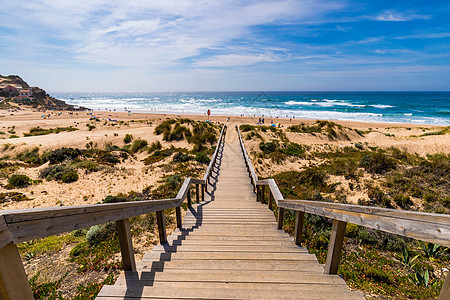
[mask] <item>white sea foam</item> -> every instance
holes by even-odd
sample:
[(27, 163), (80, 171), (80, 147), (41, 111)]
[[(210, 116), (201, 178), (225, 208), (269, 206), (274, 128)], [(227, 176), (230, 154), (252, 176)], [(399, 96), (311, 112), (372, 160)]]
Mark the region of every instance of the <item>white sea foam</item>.
[(386, 105), (376, 104), (374, 105), (368, 105), (375, 108), (385, 109), (386, 108), (392, 108), (396, 106)]

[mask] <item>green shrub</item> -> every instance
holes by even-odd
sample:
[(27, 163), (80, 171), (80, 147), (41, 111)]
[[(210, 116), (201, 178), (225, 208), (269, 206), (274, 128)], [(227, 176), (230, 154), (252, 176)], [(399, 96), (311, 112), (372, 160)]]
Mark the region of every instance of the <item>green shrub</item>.
[(80, 150), (78, 149), (69, 148), (63, 147), (64, 148), (57, 149), (50, 152), (45, 155), (44, 156), (44, 161), (49, 161), (51, 165), (52, 164), (60, 163), (68, 159), (74, 159), (78, 157), (78, 156), (82, 154)]
[(390, 284), (393, 282), (393, 278), (388, 274), (382, 270), (375, 267), (367, 267), (365, 271), (365, 276), (368, 278), (370, 278), (378, 282), (381, 282)]
[(97, 243), (98, 241), (97, 239), (100, 234), (101, 231), (99, 226), (97, 225), (91, 227), (90, 228), (86, 234), (86, 238), (89, 244), (91, 245)]
[(266, 142), (268, 143), (261, 142), (259, 146), (260, 150), (261, 150), (265, 153), (271, 153), (276, 151), (278, 147), (278, 143), (276, 142)]
[(40, 164), (43, 162), (39, 154), (39, 148), (37, 147), (33, 147), (35, 148), (25, 150), (16, 155), (16, 158), (26, 163), (35, 164)]
[(178, 175), (173, 175), (166, 178), (166, 181), (170, 188), (176, 189), (181, 183), (182, 178)]
[(197, 152), (195, 158), (195, 160), (199, 162), (200, 163), (209, 164), (210, 160), (207, 155), (203, 152)]
[(68, 166), (63, 164), (63, 165), (48, 166), (48, 167), (40, 171), (40, 178), (44, 178), (49, 181), (52, 180), (60, 180), (67, 183), (73, 182), (78, 180), (78, 173), (77, 173), (75, 168), (71, 166)]
[(8, 184), (14, 187), (20, 188), (25, 187), (31, 184), (32, 182), (30, 178), (28, 176), (24, 175), (16, 174), (12, 174), (8, 179)]
[(71, 127), (61, 127), (45, 129), (38, 127), (33, 127), (35, 128), (31, 128), (28, 133), (24, 133), (24, 137), (31, 136), (45, 135), (53, 133), (57, 133), (65, 131), (69, 132), (78, 130), (77, 128)]
[(131, 152), (134, 153), (138, 152), (139, 151), (143, 151), (147, 145), (148, 144), (146, 140), (145, 140), (137, 139), (139, 140), (134, 140), (130, 149)]
[(305, 155), (305, 149), (300, 145), (296, 143), (289, 142), (283, 151), (286, 154), (292, 156), (300, 157), (304, 157)]
[(394, 160), (386, 155), (385, 153), (379, 152), (373, 152), (375, 153), (368, 154), (364, 156), (360, 162), (360, 166), (365, 168), (368, 172), (372, 173), (383, 174), (391, 170), (396, 168), (396, 164)]
[(83, 160), (81, 161), (75, 162), (73, 165), (74, 167), (84, 169), (88, 172), (97, 172), (99, 169), (99, 164), (95, 162), (87, 160)]
[(186, 162), (190, 160), (191, 160), (192, 157), (189, 155), (181, 152), (177, 152), (174, 156), (173, 159), (174, 162)]
[(79, 176), (77, 172), (75, 171), (69, 171), (65, 173), (61, 176), (61, 178), (62, 182), (67, 183), (69, 183), (77, 181), (79, 178)]
[(154, 142), (153, 142), (148, 149), (148, 153), (151, 153), (157, 150), (163, 149), (162, 148), (162, 146), (159, 140), (158, 140)]
[(247, 132), (255, 129), (255, 126), (250, 125), (246, 124), (242, 124), (244, 125), (240, 125), (240, 127), (239, 127), (241, 132)]
[(113, 195), (109, 195), (101, 202), (106, 203), (112, 203), (127, 202), (128, 200), (128, 198), (123, 195), (111, 196)]
[(123, 140), (125, 144), (129, 144), (133, 139), (133, 136), (130, 134), (126, 134)]
[(358, 240), (360, 244), (369, 245), (373, 245), (377, 243), (377, 239), (374, 234), (370, 233), (372, 232), (364, 228), (360, 228), (360, 229), (358, 232)]
[(404, 209), (408, 209), (413, 203), (409, 196), (402, 194), (396, 194), (393, 198), (394, 202), (400, 207)]

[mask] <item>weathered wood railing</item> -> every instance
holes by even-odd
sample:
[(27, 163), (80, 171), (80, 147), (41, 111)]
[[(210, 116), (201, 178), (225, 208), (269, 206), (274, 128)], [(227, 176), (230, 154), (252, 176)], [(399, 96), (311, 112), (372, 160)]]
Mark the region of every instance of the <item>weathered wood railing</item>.
[[(253, 167), (247, 152), (238, 126), (236, 126), (243, 155), (256, 196), (256, 200), (265, 203), (266, 186), (268, 190), (268, 205), (271, 210), (275, 201), (277, 205), (278, 213), (278, 229), (282, 230), (284, 210), (289, 209), (296, 211), (294, 240), (296, 244), (300, 244), (302, 237), (304, 214), (309, 213), (329, 218), (333, 220), (325, 267), (325, 274), (337, 274), (347, 222), (350, 223), (406, 237), (438, 244), (450, 248), (450, 215), (417, 212), (347, 204), (302, 200), (296, 200), (284, 199), (274, 179), (259, 180)], [(450, 274), (448, 274), (438, 299), (450, 299)]]
[(167, 243), (167, 238), (163, 210), (172, 208), (176, 208), (176, 219), (177, 227), (181, 229), (182, 223), (181, 206), (186, 198), (188, 207), (192, 204), (191, 194), (191, 185), (196, 184), (196, 201), (200, 202), (200, 186), (202, 200), (204, 200), (204, 192), (210, 180), (214, 166), (217, 160), (219, 149), (223, 144), (227, 125), (223, 125), (215, 151), (203, 179), (186, 178), (176, 197), (171, 199), (106, 204), (27, 209), (0, 211), (0, 299), (10, 300), (23, 299), (34, 299), (31, 291), (16, 244), (32, 240), (88, 227), (109, 222), (116, 221), (124, 270), (135, 271), (136, 267), (128, 218), (152, 212), (156, 212), (160, 243)]

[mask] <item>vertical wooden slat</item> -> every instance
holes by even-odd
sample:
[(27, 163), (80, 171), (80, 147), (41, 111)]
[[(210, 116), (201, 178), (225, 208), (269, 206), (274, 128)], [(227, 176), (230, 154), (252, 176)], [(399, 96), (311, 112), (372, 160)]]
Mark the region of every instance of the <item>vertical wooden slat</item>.
[(130, 228), (129, 220), (128, 219), (124, 219), (116, 221), (117, 228), (119, 239), (120, 246), (122, 257), (122, 263), (124, 271), (136, 271), (136, 267), (131, 235)]
[(450, 299), (450, 272), (447, 272), (447, 275), (443, 286), (440, 292), (438, 300), (446, 300)]
[(256, 201), (259, 202), (260, 200), (260, 188), (261, 188), (260, 186), (256, 186)]
[(188, 207), (192, 207), (192, 201), (191, 196), (190, 185), (187, 190), (187, 203)]
[(304, 212), (300, 211), (296, 211), (295, 233), (294, 238), (295, 236), (295, 244), (299, 245), (301, 242), (302, 238), (302, 234), (304, 217)]
[(179, 206), (177, 207), (176, 208), (176, 216), (177, 228), (182, 228), (182, 220), (181, 207)]
[(265, 195), (266, 187), (264, 184), (261, 188), (261, 203), (264, 204), (265, 204)]
[(273, 196), (271, 191), (269, 188), (269, 195), (268, 206), (270, 210), (272, 210), (273, 202)]
[(205, 201), (205, 184), (202, 184), (201, 186), (202, 200), (203, 201)]
[(333, 221), (331, 234), (329, 244), (325, 267), (325, 274), (337, 274), (339, 264), (340, 260), (342, 247), (347, 223), (345, 222), (334, 219)]
[(10, 243), (0, 249), (0, 299), (9, 300), (23, 299), (26, 300), (33, 300), (33, 296), (23, 265), (17, 246), (12, 243)]
[(280, 207), (278, 207), (278, 225), (277, 227), (280, 231), (282, 228), (283, 224), (284, 212), (284, 208)]
[(164, 216), (163, 211), (158, 211), (156, 212), (158, 228), (159, 233), (160, 243), (163, 244), (167, 242), (167, 238), (165, 224), (165, 220)]
[(199, 203), (200, 201), (199, 185), (200, 184), (196, 184), (196, 202)]

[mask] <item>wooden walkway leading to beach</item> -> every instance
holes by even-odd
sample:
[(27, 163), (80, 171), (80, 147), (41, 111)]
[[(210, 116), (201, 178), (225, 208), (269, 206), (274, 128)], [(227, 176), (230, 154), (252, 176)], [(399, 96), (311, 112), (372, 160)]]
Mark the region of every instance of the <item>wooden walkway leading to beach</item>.
[(137, 262), (137, 272), (122, 272), (115, 285), (103, 287), (97, 299), (295, 299), (363, 299), (362, 293), (350, 291), (343, 279), (336, 275), (325, 275), (323, 265), (319, 264), (314, 255), (308, 254), (307, 249), (296, 245), (290, 236), (277, 228), (277, 223), (272, 212), (260, 203), (256, 202), (256, 197), (249, 179), (236, 132), (229, 129), (224, 147), (213, 171), (213, 179), (208, 189), (210, 191), (204, 201), (194, 205), (186, 214), (182, 229), (178, 230), (168, 237), (168, 243), (154, 247), (152, 252), (147, 253), (141, 262)]

